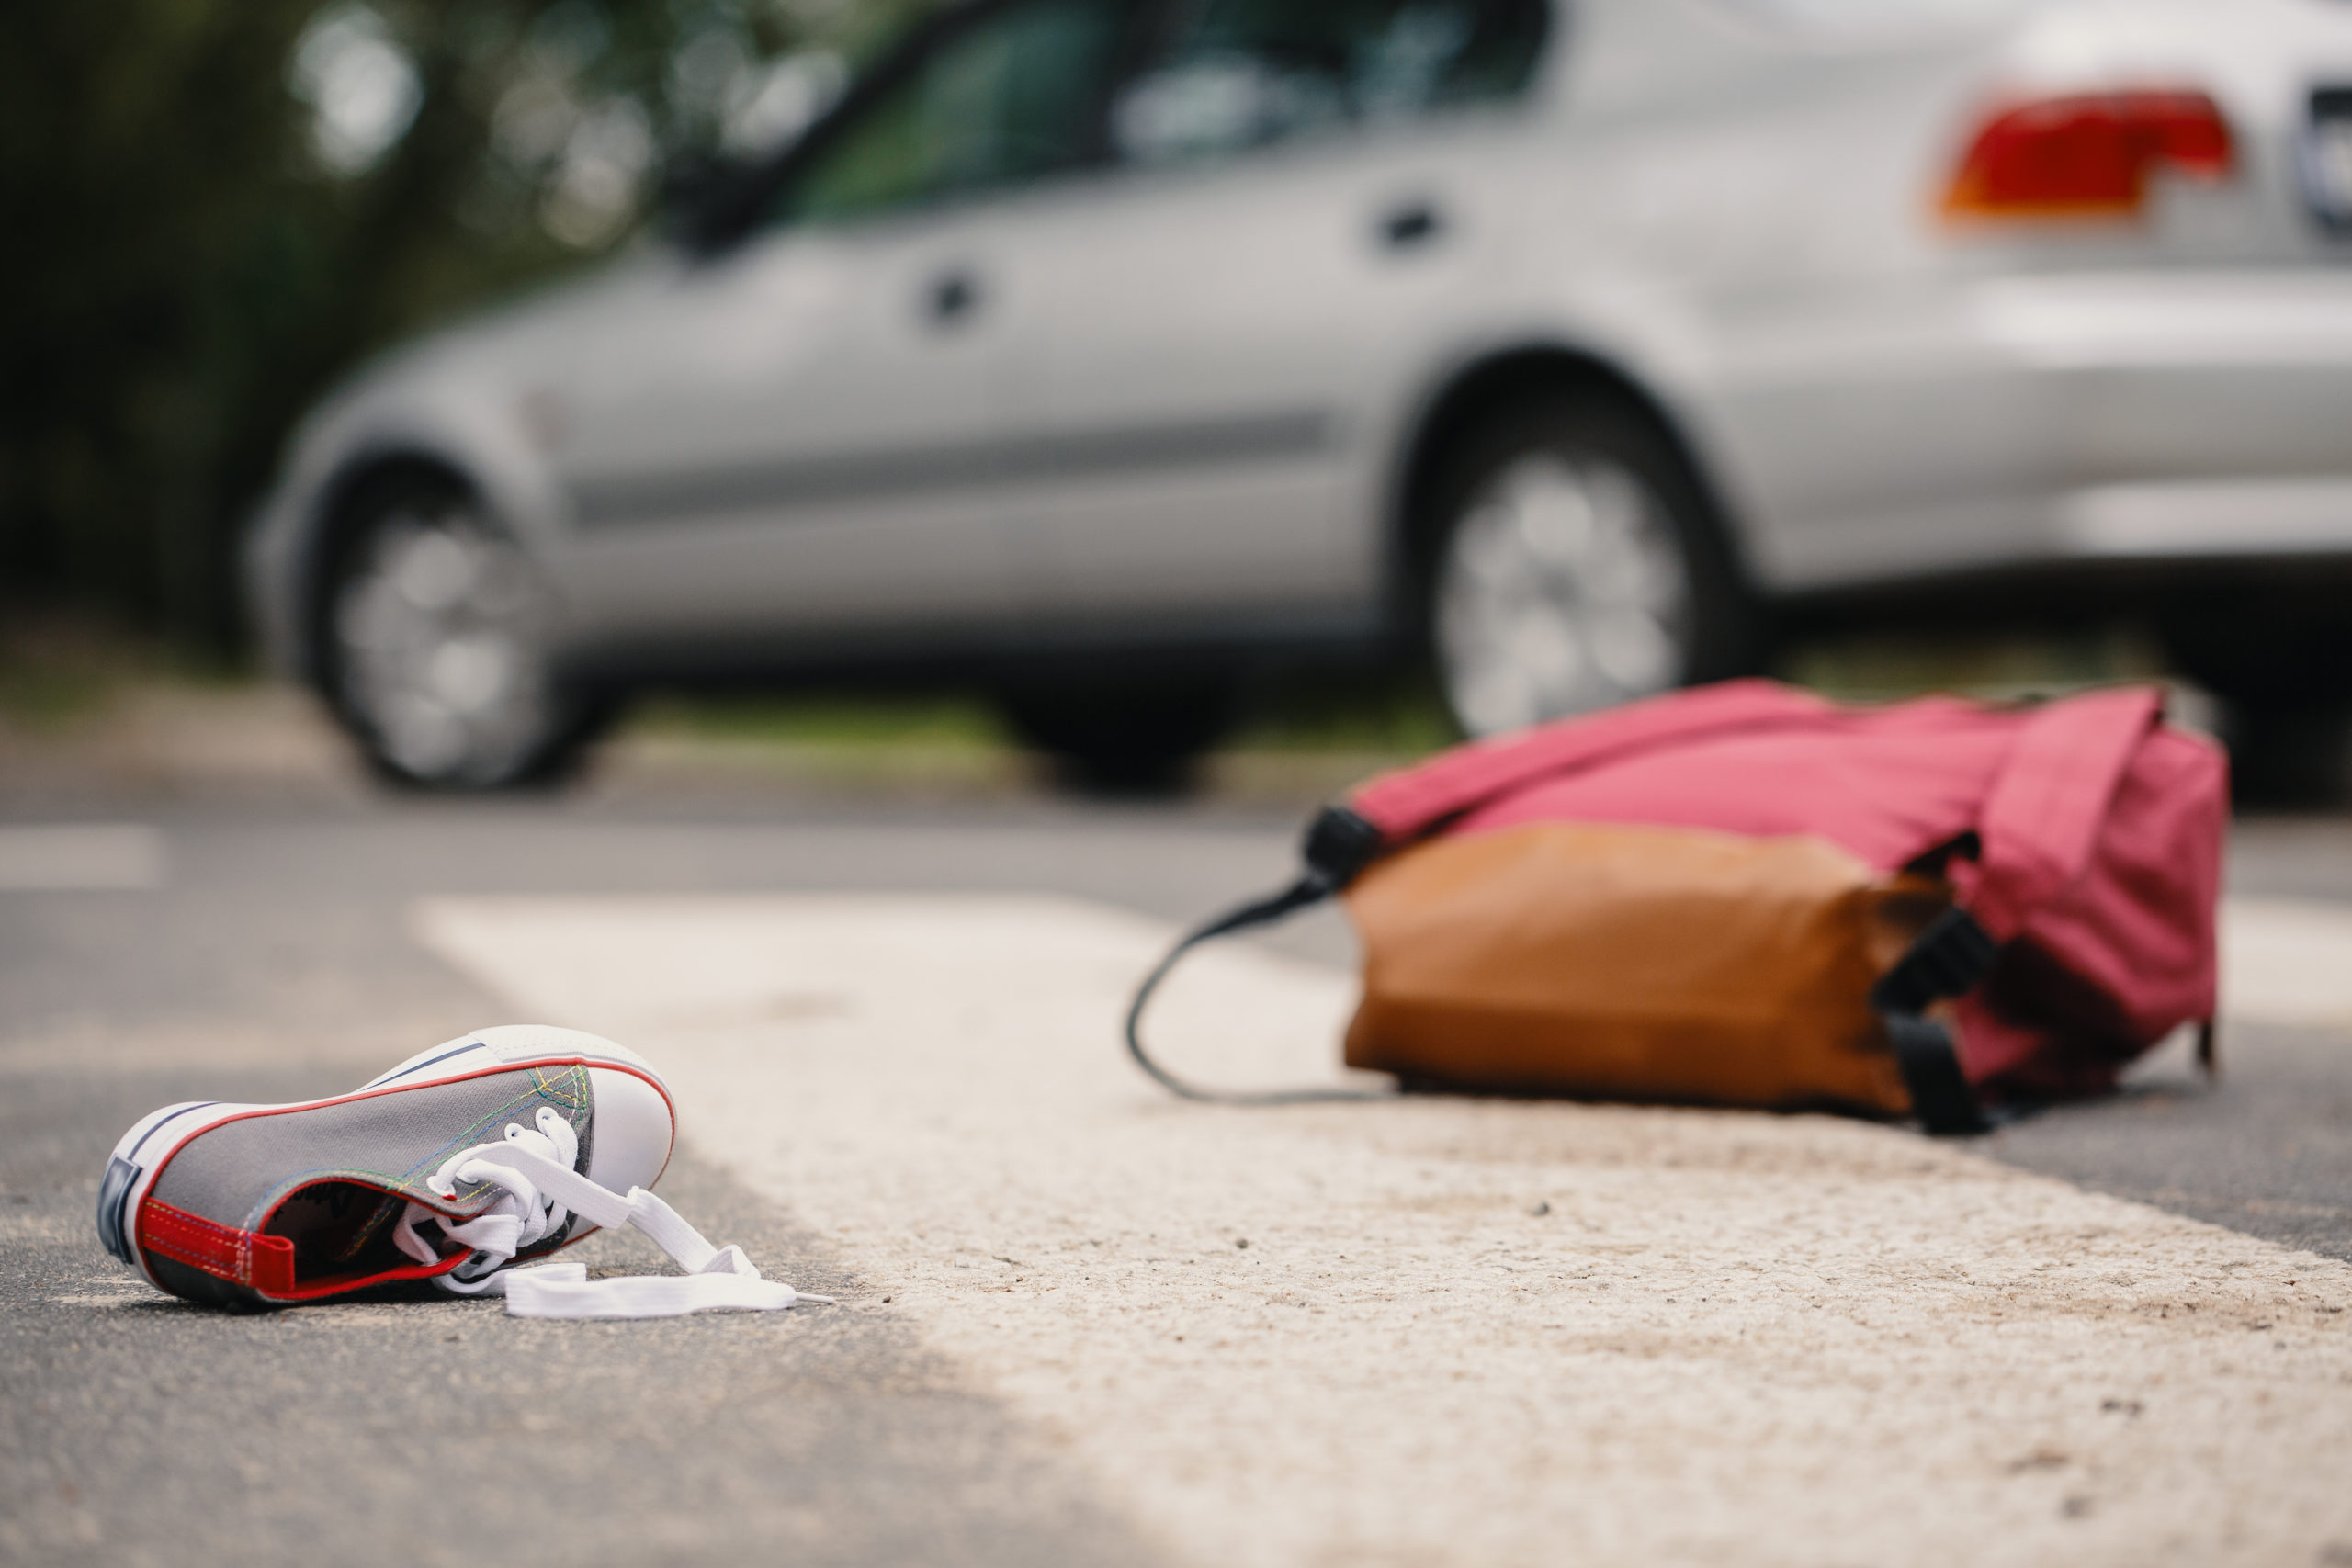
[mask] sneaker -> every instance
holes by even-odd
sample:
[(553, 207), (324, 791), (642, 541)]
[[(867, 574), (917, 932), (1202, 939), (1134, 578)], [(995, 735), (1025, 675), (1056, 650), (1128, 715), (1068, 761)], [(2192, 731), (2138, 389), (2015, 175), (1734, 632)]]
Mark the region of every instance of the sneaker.
[[(715, 1306), (773, 1307), (791, 1304), (791, 1287), (763, 1280), (737, 1247), (715, 1248), (648, 1190), (667, 1165), (675, 1140), (673, 1104), (660, 1076), (638, 1055), (597, 1035), (544, 1025), (485, 1029), (418, 1054), (347, 1096), (278, 1106), (188, 1101), (142, 1117), (119, 1142), (101, 1184), (96, 1222), (106, 1248), (164, 1292), (218, 1305), (274, 1305), (316, 1301), (395, 1281), (426, 1280), (450, 1294), (504, 1294), (511, 1312), (535, 1315), (657, 1316)], [(581, 1266), (557, 1264), (514, 1272), (603, 1227), (624, 1222), (646, 1231), (694, 1278), (588, 1281)]]

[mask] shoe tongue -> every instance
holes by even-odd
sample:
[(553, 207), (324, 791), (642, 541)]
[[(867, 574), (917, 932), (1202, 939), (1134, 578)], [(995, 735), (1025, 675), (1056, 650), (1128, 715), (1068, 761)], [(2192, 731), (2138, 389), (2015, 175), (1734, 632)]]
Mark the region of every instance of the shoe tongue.
[(470, 1183), (462, 1181), (456, 1184), (455, 1196), (449, 1199), (425, 1190), (416, 1195), (416, 1201), (437, 1213), (459, 1222), (474, 1219), (499, 1208), (511, 1196), (505, 1189), (494, 1183)]

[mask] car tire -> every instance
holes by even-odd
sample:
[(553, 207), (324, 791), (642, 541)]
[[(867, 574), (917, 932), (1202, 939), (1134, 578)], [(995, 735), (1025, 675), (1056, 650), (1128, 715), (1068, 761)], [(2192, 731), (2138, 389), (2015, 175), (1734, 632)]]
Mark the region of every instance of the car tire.
[(2229, 703), (2223, 706), (2222, 731), (2230, 756), (2233, 796), (2237, 804), (2253, 807), (2310, 809), (2340, 807), (2352, 797), (2352, 706), (2279, 709)]
[(2333, 595), (2248, 592), (2211, 594), (2171, 607), (2161, 622), (2162, 639), (2171, 665), (2222, 701), (2222, 728), (2231, 756), (2233, 796), (2252, 806), (2312, 807), (2340, 805), (2352, 796), (2352, 633), (2346, 629)]
[(1612, 705), (1693, 682), (1748, 672), (1759, 661), (1758, 615), (1724, 550), (1702, 488), (1665, 433), (1642, 412), (1613, 398), (1560, 397), (1527, 405), (1475, 431), (1444, 461), (1430, 491), (1419, 577), (1420, 640), (1450, 713), (1464, 734), (1476, 737)]
[(1112, 682), (1020, 685), (1000, 692), (999, 705), (1017, 739), (1052, 759), (1066, 782), (1083, 792), (1119, 795), (1159, 795), (1178, 792), (1189, 784), (1196, 760), (1229, 730), (1235, 708), (1235, 682), (1220, 677), (1204, 676)]
[(561, 682), (548, 660), (552, 599), (535, 566), (465, 488), (437, 476), (404, 472), (365, 486), (346, 510), (314, 615), (320, 685), (331, 707), (379, 778), (397, 785), (447, 791), (490, 791), (551, 783), (566, 775), (617, 709), (612, 698)]

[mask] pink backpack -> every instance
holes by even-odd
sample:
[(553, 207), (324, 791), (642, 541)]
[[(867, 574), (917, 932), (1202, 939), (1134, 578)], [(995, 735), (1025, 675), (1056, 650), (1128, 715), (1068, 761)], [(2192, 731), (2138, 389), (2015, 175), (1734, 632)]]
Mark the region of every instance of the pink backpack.
[[(2204, 1023), (2199, 1054), (2210, 1068), (2216, 982), (2215, 919), (2227, 809), (2226, 763), (2215, 746), (2165, 724), (2159, 691), (2122, 687), (2023, 707), (1933, 697), (1878, 707), (1844, 706), (1766, 681), (1705, 686), (1463, 746), (1364, 784), (1309, 826), (1300, 882), (1192, 933), (1143, 985), (1128, 1018), (1128, 1046), (1148, 1072), (1188, 1097), (1265, 1100), (1320, 1095), (1220, 1096), (1182, 1084), (1148, 1058), (1136, 1028), (1152, 989), (1189, 946), (1344, 892), (1366, 942), (1366, 996), (1349, 1037), (1349, 1060), (1432, 1087), (1774, 1104), (1826, 1103), (1917, 1118), (1936, 1131), (1979, 1130), (1989, 1109), (2109, 1090), (2121, 1068), (2185, 1021)], [(1645, 929), (1678, 932), (1656, 964), (1593, 954)], [(1736, 1023), (1682, 999), (1729, 986), (1758, 998)], [(1884, 929), (1904, 918), (1903, 941), (1888, 947)]]

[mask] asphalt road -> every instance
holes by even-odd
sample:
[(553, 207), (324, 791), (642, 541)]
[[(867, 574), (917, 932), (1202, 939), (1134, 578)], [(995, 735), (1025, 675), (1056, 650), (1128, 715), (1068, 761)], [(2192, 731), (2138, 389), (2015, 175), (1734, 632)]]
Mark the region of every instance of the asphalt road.
[[(244, 1316), (201, 1311), (154, 1296), (98, 1250), (88, 1215), (107, 1146), (137, 1114), (175, 1099), (286, 1100), (342, 1091), (419, 1047), (502, 1016), (502, 1006), (411, 940), (405, 910), (426, 894), (1052, 889), (1183, 920), (1283, 877), (1294, 825), (1262, 814), (1030, 801), (952, 808), (530, 801), (170, 806), (84, 813), (154, 826), (164, 852), (158, 886), (117, 891), (0, 891), (0, 1561), (27, 1562), (515, 1561), (632, 1563), (786, 1557), (815, 1562), (1151, 1562), (1155, 1546), (1091, 1492), (1055, 1445), (925, 1351), (875, 1283), (853, 1277), (794, 1219), (689, 1158), (663, 1190), (712, 1235), (790, 1262), (788, 1278), (844, 1303), (767, 1318), (504, 1327), (494, 1305), (388, 1303)], [(2114, 1100), (2048, 1113), (1979, 1142), (1994, 1156), (2287, 1244), (2352, 1260), (2352, 1040), (2319, 1032), (2240, 1026), (2226, 1036), (2223, 1080), (2203, 1084), (2176, 1049)], [(2352, 902), (2352, 823), (2311, 819), (2244, 824), (2232, 865), (2234, 890)], [(1322, 914), (1273, 939), (1295, 953), (1344, 960), (1345, 928)]]

